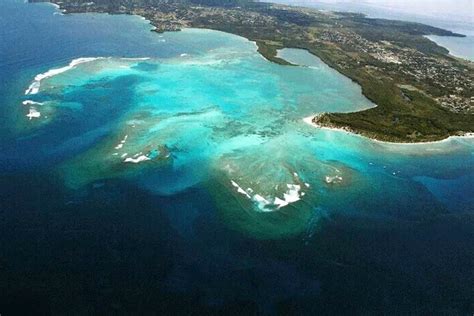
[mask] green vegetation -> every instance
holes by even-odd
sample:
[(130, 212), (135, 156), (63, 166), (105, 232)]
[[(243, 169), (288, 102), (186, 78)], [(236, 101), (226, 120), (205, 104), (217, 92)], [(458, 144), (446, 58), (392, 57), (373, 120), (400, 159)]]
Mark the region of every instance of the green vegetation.
[(136, 0), (99, 0), (92, 2), (85, 0), (52, 0), (68, 12), (105, 12), (117, 14), (139, 14), (150, 20), (158, 32), (179, 30), (184, 27), (190, 27), (214, 29), (242, 36), (257, 43), (259, 53), (270, 61), (284, 65), (291, 64), (277, 56), (278, 50), (285, 47), (305, 49), (317, 56), (330, 66), (359, 84), (365, 96), (377, 104), (376, 108), (354, 113), (329, 113), (317, 116), (318, 123), (325, 126), (343, 128), (380, 140), (403, 142), (416, 142), (438, 140), (451, 136), (474, 131), (474, 64), (448, 55), (448, 51), (427, 39), (423, 35), (464, 36), (446, 30), (417, 23), (368, 18), (361, 14), (337, 12), (321, 12), (317, 10), (243, 0)]
[[(368, 137), (386, 141), (399, 142), (424, 141), (434, 141), (443, 139), (451, 135), (462, 135), (464, 131), (473, 131), (473, 115), (454, 113), (440, 106), (430, 98), (419, 92), (397, 88), (385, 80), (373, 81), (368, 78), (360, 78), (360, 82), (363, 88), (363, 93), (370, 99), (377, 102), (378, 107), (360, 112), (348, 113), (335, 113), (325, 114), (318, 119), (318, 123), (330, 127), (344, 127)], [(409, 98), (407, 101), (405, 96)]]
[(268, 43), (264, 41), (256, 41), (256, 43), (258, 48), (258, 52), (268, 60), (281, 65), (291, 65), (295, 66), (293, 64), (281, 58), (277, 57), (278, 51), (280, 49), (285, 48), (278, 45), (275, 45), (271, 43)]

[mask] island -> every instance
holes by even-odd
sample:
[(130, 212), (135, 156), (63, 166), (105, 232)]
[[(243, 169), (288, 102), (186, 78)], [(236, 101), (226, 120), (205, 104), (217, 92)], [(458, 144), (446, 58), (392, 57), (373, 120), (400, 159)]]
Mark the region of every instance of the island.
[(278, 56), (278, 49), (289, 48), (304, 49), (315, 55), (331, 67), (361, 85), (362, 93), (377, 106), (363, 111), (347, 113), (316, 113), (310, 121), (318, 126), (345, 130), (382, 141), (395, 142), (424, 142), (441, 140), (451, 136), (459, 136), (474, 132), (474, 63), (449, 55), (448, 50), (427, 39), (425, 35), (454, 36), (465, 36), (442, 29), (418, 23), (371, 18), (362, 14), (324, 11), (316, 9), (244, 0), (94, 0), (49, 0), (66, 13), (98, 12), (102, 13), (139, 15), (149, 20), (155, 32), (178, 31), (186, 27), (213, 29), (239, 35), (256, 42), (260, 54), (270, 61), (289, 66), (294, 66)]

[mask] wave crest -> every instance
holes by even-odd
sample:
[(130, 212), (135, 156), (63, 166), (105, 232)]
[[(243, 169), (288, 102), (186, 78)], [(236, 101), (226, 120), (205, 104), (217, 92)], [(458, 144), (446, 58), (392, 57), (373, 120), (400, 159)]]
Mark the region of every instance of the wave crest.
[(80, 58), (72, 60), (69, 65), (61, 68), (57, 68), (51, 69), (44, 73), (38, 74), (25, 92), (25, 95), (33, 95), (38, 93), (41, 85), (41, 81), (47, 78), (51, 78), (52, 77), (70, 70), (81, 64), (91, 62), (96, 60), (103, 59), (103, 57), (91, 57), (87, 58)]

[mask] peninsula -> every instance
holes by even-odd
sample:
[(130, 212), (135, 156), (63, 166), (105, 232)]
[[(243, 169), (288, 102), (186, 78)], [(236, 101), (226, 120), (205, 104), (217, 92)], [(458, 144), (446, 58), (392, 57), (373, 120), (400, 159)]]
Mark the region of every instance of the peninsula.
[(423, 36), (427, 35), (464, 36), (446, 30), (418, 23), (369, 18), (361, 14), (323, 11), (314, 9), (243, 0), (97, 0), (49, 0), (66, 13), (98, 12), (114, 14), (132, 14), (139, 15), (149, 20), (157, 32), (176, 31), (187, 27), (213, 29), (239, 35), (256, 42), (260, 54), (270, 61), (284, 65), (292, 65), (277, 55), (279, 49), (286, 48), (304, 49), (317, 56), (330, 66), (359, 84), (364, 95), (378, 106), (370, 109), (351, 113), (316, 113), (312, 121), (320, 126), (343, 129), (379, 140), (394, 142), (420, 142), (433, 141), (474, 132), (474, 63), (451, 56), (446, 50)]

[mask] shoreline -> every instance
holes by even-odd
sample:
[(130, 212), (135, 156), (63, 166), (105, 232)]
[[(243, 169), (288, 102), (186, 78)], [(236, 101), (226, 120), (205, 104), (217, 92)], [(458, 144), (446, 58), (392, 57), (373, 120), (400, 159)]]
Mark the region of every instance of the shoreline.
[(386, 145), (398, 145), (396, 146), (404, 145), (408, 146), (419, 145), (429, 145), (440, 144), (448, 142), (454, 139), (474, 139), (474, 133), (467, 132), (463, 135), (452, 135), (445, 138), (437, 141), (415, 142), (392, 142), (375, 139), (353, 131), (347, 128), (327, 127), (314, 122), (314, 119), (318, 117), (318, 115), (314, 115), (303, 118), (302, 121), (307, 124), (314, 128), (336, 132), (341, 132), (355, 136), (363, 138), (372, 142), (381, 144)]
[[(459, 54), (455, 52), (444, 44), (440, 42), (439, 42), (434, 38), (432, 38), (437, 36), (435, 35), (424, 35), (424, 37), (433, 42), (437, 45), (444, 48), (449, 52), (448, 54), (454, 58), (458, 58), (468, 62), (474, 63), (474, 55), (472, 56), (468, 56)], [(463, 38), (465, 39), (469, 37), (470, 36), (467, 36)]]
[[(324, 54), (321, 55), (307, 47), (300, 47), (297, 45), (291, 45), (281, 43), (279, 44), (268, 43), (263, 40), (255, 40), (243, 34), (231, 32), (227, 30), (223, 30), (219, 28), (202, 26), (191, 26), (188, 28), (203, 29), (224, 32), (233, 35), (241, 37), (255, 44), (258, 53), (265, 59), (270, 62), (282, 65), (291, 66), (302, 66), (300, 65), (295, 65), (278, 56), (279, 51), (286, 48), (291, 49), (300, 49), (305, 50), (312, 55), (319, 59), (330, 68), (336, 71), (358, 85), (361, 89), (361, 94), (376, 106), (363, 110), (359, 110), (353, 113), (368, 111), (379, 107), (383, 107), (383, 104), (379, 104), (371, 94), (366, 91), (368, 89), (361, 80), (360, 78), (355, 77), (340, 69)], [(327, 127), (328, 129), (349, 132), (376, 141), (389, 144), (421, 144), (436, 143), (452, 137), (464, 137), (462, 136), (445, 134), (440, 136), (445, 138), (433, 141), (414, 141), (407, 138), (407, 142), (385, 141), (360, 133), (349, 127), (333, 128)], [(97, 13), (104, 13), (112, 15), (119, 14), (124, 14), (138, 17), (151, 26), (151, 31), (158, 33), (169, 32), (178, 32), (182, 29), (157, 31), (157, 27), (153, 21), (135, 12), (122, 13), (96, 12)], [(75, 14), (76, 12), (69, 13), (66, 9), (63, 9), (62, 3), (58, 4), (53, 3), (60, 12), (67, 14)], [(451, 55), (448, 56), (472, 64), (471, 60)], [(422, 35), (428, 40), (438, 45), (440, 45), (426, 37), (428, 35)], [(452, 35), (441, 35), (444, 36), (455, 36), (460, 34), (453, 33)], [(469, 131), (464, 133), (469, 135), (473, 133)], [(93, 12), (78, 12), (76, 13), (95, 13)], [(333, 113), (336, 115), (345, 113)]]

